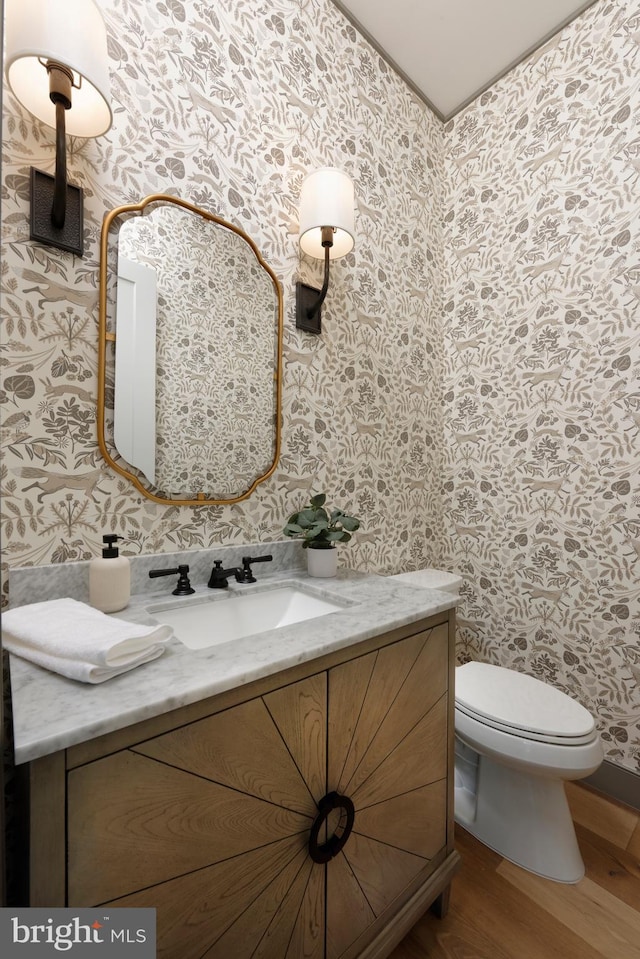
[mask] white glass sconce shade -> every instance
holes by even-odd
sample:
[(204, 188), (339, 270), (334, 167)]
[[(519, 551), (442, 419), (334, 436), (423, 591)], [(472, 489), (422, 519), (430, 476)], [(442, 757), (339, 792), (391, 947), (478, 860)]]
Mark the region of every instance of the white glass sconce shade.
[(49, 95), (49, 82), (44, 62), (53, 60), (71, 69), (74, 74), (71, 109), (67, 110), (66, 134), (84, 137), (97, 137), (107, 132), (112, 123), (106, 28), (100, 11), (93, 0), (6, 0), (5, 38), (6, 42), (6, 75), (9, 86), (16, 97), (32, 114), (51, 127), (56, 127), (56, 108)]
[(349, 253), (354, 245), (354, 186), (349, 176), (336, 168), (324, 168), (313, 172), (306, 176), (302, 184), (299, 209), (299, 222), (300, 246), (304, 253), (317, 258), (325, 258), (325, 248), (322, 244), (322, 227), (330, 227), (334, 229), (333, 244), (330, 248), (330, 259), (337, 259)]

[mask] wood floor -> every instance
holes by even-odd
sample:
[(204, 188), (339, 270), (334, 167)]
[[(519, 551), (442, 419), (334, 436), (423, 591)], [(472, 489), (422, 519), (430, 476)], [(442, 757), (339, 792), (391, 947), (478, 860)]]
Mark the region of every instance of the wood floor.
[(453, 881), (449, 913), (443, 921), (428, 913), (390, 956), (395, 959), (565, 959), (640, 959), (640, 815), (634, 809), (611, 802), (584, 786), (569, 783), (567, 791), (587, 875), (576, 885), (559, 884), (533, 875), (508, 862), (479, 843), (465, 831), (457, 827), (455, 843), (462, 857), (462, 866)]

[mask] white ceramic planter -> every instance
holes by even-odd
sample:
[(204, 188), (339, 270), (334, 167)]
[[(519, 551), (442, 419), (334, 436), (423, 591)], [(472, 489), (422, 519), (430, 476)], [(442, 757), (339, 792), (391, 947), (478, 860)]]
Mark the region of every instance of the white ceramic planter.
[(327, 549), (321, 549), (307, 548), (307, 566), (309, 575), (313, 577), (326, 578), (335, 576), (337, 571), (337, 549), (335, 547)]

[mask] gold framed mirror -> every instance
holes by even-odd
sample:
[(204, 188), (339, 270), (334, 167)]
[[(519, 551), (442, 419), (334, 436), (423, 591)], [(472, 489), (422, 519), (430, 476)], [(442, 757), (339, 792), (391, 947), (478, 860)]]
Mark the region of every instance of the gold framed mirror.
[(97, 441), (107, 463), (151, 500), (168, 505), (225, 505), (245, 499), (275, 471), (280, 452), (281, 427), (283, 304), (280, 284), (253, 241), (242, 229), (177, 197), (155, 193), (134, 204), (119, 206), (104, 217), (100, 244)]

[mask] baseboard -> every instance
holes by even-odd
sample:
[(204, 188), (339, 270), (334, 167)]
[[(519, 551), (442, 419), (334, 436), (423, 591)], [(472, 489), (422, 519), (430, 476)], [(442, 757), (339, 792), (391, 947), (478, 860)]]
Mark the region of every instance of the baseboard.
[(609, 762), (605, 760), (597, 771), (582, 781), (596, 790), (640, 811), (640, 776), (632, 771)]

